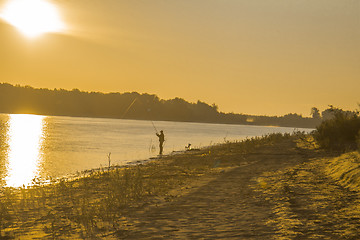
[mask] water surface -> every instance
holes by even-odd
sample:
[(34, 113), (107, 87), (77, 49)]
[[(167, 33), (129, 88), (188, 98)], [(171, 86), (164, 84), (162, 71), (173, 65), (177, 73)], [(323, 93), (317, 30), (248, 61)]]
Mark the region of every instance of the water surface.
[[(190, 123), (157, 121), (126, 120), (118, 119), (45, 116), (19, 114), (0, 114), (0, 182), (2, 186), (12, 186), (16, 187), (30, 184), (33, 178), (60, 177), (88, 169), (103, 167), (108, 165), (108, 154), (111, 153), (110, 158), (112, 165), (122, 165), (156, 156), (158, 152), (158, 139), (155, 134), (155, 130), (164, 130), (165, 138), (164, 154), (168, 154), (174, 151), (184, 150), (185, 146), (191, 143), (193, 147), (201, 147), (226, 141), (241, 140), (247, 137), (261, 136), (267, 134), (277, 132), (283, 133), (293, 132), (294, 128), (256, 126), (223, 124)], [(312, 129), (297, 129), (303, 131), (309, 131)]]

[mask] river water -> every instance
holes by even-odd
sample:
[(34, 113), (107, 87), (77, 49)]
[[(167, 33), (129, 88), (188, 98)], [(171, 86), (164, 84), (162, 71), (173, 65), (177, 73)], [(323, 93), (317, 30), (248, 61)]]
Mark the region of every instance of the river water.
[[(109, 152), (111, 165), (121, 165), (158, 156), (158, 140), (154, 130), (164, 130), (165, 137), (164, 154), (169, 154), (174, 151), (184, 150), (186, 145), (191, 142), (192, 147), (202, 147), (226, 141), (242, 140), (248, 137), (261, 136), (266, 134), (278, 132), (283, 133), (293, 133), (294, 128), (220, 124), (193, 123), (158, 121), (125, 120), (121, 119), (90, 118), (47, 116), (20, 114), (0, 114), (0, 186), (11, 186), (16, 187), (30, 184), (33, 178), (59, 177), (90, 169), (108, 166)], [(296, 129), (307, 132), (312, 129)]]

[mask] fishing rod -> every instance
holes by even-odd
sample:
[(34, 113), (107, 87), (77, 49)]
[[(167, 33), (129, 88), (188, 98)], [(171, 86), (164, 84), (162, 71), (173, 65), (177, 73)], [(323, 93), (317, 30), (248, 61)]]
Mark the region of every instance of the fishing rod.
[(129, 106), (122, 115), (121, 118), (122, 119), (126, 114), (135, 102), (137, 99), (136, 97)]
[[(133, 105), (136, 101), (137, 100), (141, 102), (143, 101), (141, 101), (136, 97), (124, 112), (121, 117), (122, 118), (123, 118)], [(152, 119), (151, 121), (152, 125), (156, 133), (158, 133), (158, 131)], [(154, 96), (153, 100), (154, 102), (154, 100), (156, 96)]]
[(158, 132), (158, 131), (153, 121), (151, 120), (152, 125), (156, 132), (157, 134)]
[(158, 132), (158, 131), (153, 121), (151, 120), (152, 125), (156, 132), (157, 134)]
[[(154, 129), (157, 134), (158, 132), (158, 131), (153, 121), (154, 120), (150, 120)], [(145, 108), (145, 104), (139, 99), (137, 100), (140, 101), (143, 105)], [(152, 100), (152, 103), (156, 97), (156, 96), (155, 94)], [(149, 108), (148, 107), (147, 112), (151, 111), (151, 108)]]

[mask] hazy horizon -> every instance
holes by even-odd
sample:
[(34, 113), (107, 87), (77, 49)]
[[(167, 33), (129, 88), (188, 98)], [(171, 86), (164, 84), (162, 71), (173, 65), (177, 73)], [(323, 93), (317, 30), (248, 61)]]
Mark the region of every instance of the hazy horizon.
[[(22, 0), (0, 0), (0, 80), (12, 84), (29, 85), (36, 88), (48, 88), (79, 89), (83, 91), (116, 92), (134, 92), (155, 94), (163, 99), (182, 98), (190, 102), (203, 101), (217, 104), (220, 111), (260, 115), (282, 115), (294, 112), (309, 117), (312, 106), (324, 110), (329, 104), (349, 110), (358, 108), (360, 83), (360, 2), (355, 0), (324, 0), (308, 1), (262, 0), (256, 1), (242, 0), (150, 1), (79, 0), (75, 1), (26, 0), (35, 2), (18, 15), (11, 15), (14, 19), (26, 21), (24, 16), (29, 14), (30, 18), (38, 14), (35, 3), (44, 1), (56, 8), (59, 17), (57, 25), (43, 26), (45, 30), (31, 29), (28, 25), (21, 30), (6, 10), (9, 3)], [(41, 30), (45, 33), (36, 35)]]
[[(130, 92), (110, 92), (92, 91), (88, 91), (80, 89), (76, 89), (50, 88), (38, 88), (28, 85), (22, 85), (18, 84), (14, 85), (9, 83), (4, 82), (0, 82), (0, 85), (5, 84), (3, 85), (9, 84), (14, 87), (19, 88), (28, 88), (28, 87), (35, 90), (39, 90), (44, 89), (52, 91), (60, 90), (64, 90), (68, 92), (71, 92), (75, 90), (81, 92), (90, 94), (91, 93), (110, 94), (117, 93), (121, 95), (127, 93), (134, 93), (142, 95), (147, 95), (160, 97), (157, 94), (153, 93), (148, 93), (144, 92), (144, 93), (134, 91)], [(304, 114), (296, 112), (288, 112), (281, 115), (277, 115), (261, 114), (251, 114), (244, 112), (232, 112), (234, 111), (229, 112), (221, 111), (221, 109), (216, 109), (220, 112), (227, 114), (242, 114), (250, 116), (259, 116), (280, 117), (285, 116), (291, 114), (298, 114), (305, 118), (313, 118), (312, 113), (306, 114)], [(217, 103), (212, 103), (202, 101), (202, 99), (197, 99), (199, 100), (197, 101), (192, 102), (187, 99), (184, 99), (180, 98), (188, 103), (193, 104), (197, 104), (198, 101), (201, 102), (206, 104), (210, 106), (214, 104), (218, 107)], [(320, 108), (317, 106), (312, 106), (316, 108), (321, 112), (324, 111), (328, 109), (332, 106), (336, 108), (339, 106), (334, 106), (330, 104), (324, 108)], [(174, 97), (172, 98), (166, 99), (158, 98), (161, 100), (168, 101), (177, 99), (180, 97)], [(20, 114), (30, 114), (26, 112), (29, 110), (28, 109), (24, 109), (25, 113), (17, 113)], [(348, 111), (354, 111), (354, 109), (343, 109), (341, 110)], [(356, 110), (360, 110), (359, 107), (360, 107), (360, 103), (356, 106)], [(38, 114), (42, 115), (44, 114), (36, 113), (29, 113), (32, 114)], [(51, 115), (48, 116), (57, 116), (56, 114), (54, 115), (49, 114)], [(73, 116), (69, 114), (70, 115), (63, 115), (66, 116)]]

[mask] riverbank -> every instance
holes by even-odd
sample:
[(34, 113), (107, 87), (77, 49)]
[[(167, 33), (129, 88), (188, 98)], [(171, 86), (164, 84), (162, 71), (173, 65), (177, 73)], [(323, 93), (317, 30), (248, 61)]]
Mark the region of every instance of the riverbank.
[[(356, 204), (351, 209), (352, 201), (360, 201), (355, 187), (349, 192), (336, 178), (334, 173), (339, 171), (336, 167), (341, 161), (316, 149), (300, 135), (295, 136), (274, 134), (263, 138), (258, 138), (236, 143), (228, 143), (182, 154), (166, 157), (140, 165), (103, 172), (93, 172), (86, 177), (44, 186), (39, 185), (28, 189), (6, 189), (2, 191), (0, 215), (2, 236), (19, 239), (63, 239), (198, 239), (225, 238), (242, 239), (301, 239), (307, 238), (336, 239), (356, 236), (358, 227)], [(335, 231), (337, 219), (341, 222), (339, 229)], [(334, 160), (331, 166), (330, 159)], [(326, 214), (329, 209), (331, 214)]]

